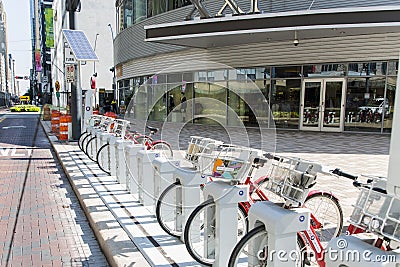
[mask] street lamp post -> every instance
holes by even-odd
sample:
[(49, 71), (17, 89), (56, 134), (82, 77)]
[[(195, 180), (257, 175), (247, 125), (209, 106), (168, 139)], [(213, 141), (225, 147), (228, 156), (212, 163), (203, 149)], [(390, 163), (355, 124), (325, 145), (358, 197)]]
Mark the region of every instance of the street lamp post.
[(17, 93), (15, 81), (15, 59), (13, 59), (12, 62), (12, 70), (13, 74), (12, 79), (14, 91), (14, 95), (17, 95)]
[[(99, 35), (99, 33), (96, 33), (95, 41), (94, 46), (94, 53), (96, 51), (97, 41), (97, 39)], [(93, 61), (94, 65), (94, 69), (93, 73), (96, 73), (96, 61)]]
[[(92, 78), (91, 76), (91, 88), (94, 83), (95, 85), (96, 83), (94, 82), (93, 84), (92, 80), (92, 79), (96, 79), (97, 75), (96, 70), (96, 61), (93, 61), (94, 66)], [(96, 88), (92, 88), (92, 89), (96, 90), (94, 92), (94, 106), (96, 107), (97, 102), (97, 98), (96, 93), (97, 95)], [(99, 35), (99, 33), (96, 33), (96, 35), (94, 45), (94, 52), (96, 51), (97, 43), (97, 39)]]
[[(115, 66), (114, 66), (109, 70), (113, 72), (113, 82), (112, 86), (113, 86), (114, 99), (118, 99), (119, 100), (117, 96), (116, 83)], [(112, 46), (113, 44), (114, 38), (114, 34), (113, 29), (111, 24), (109, 23), (108, 25), (110, 29), (112, 40)], [(119, 106), (119, 102), (118, 100), (117, 106)]]

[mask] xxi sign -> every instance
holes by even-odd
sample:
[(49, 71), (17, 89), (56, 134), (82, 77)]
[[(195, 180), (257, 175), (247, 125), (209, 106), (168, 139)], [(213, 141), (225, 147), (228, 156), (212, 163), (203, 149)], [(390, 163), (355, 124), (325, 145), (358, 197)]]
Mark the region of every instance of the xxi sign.
[(244, 12), (234, 0), (224, 0), (224, 4), (223, 5), (215, 15), (216, 16), (212, 16), (207, 9), (202, 0), (190, 0), (192, 3), (194, 8), (193, 9), (186, 17), (187, 21), (193, 19), (194, 12), (197, 10), (200, 14), (200, 18), (207, 18), (218, 17), (223, 16), (223, 13), (225, 9), (229, 7), (232, 12), (233, 15), (240, 15), (249, 14), (260, 13), (260, 11), (258, 7), (258, 0), (249, 0), (251, 5), (250, 9), (248, 12)]

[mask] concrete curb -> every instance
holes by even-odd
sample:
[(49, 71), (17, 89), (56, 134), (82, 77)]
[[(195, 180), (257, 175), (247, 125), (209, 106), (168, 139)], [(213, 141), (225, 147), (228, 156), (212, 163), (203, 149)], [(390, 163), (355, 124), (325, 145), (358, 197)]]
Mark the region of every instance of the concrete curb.
[[(62, 167), (75, 193), (86, 216), (93, 231), (110, 266), (150, 266), (149, 264), (137, 248), (128, 235), (109, 210), (104, 210), (98, 211), (96, 207), (105, 205), (84, 175), (79, 169), (74, 169), (72, 173), (68, 166), (64, 162), (65, 160), (60, 153), (68, 153), (63, 144), (54, 136), (49, 135), (48, 130), (42, 120), (40, 120), (41, 124)], [(110, 228), (106, 222), (114, 222)], [(92, 197), (96, 195), (98, 197)]]

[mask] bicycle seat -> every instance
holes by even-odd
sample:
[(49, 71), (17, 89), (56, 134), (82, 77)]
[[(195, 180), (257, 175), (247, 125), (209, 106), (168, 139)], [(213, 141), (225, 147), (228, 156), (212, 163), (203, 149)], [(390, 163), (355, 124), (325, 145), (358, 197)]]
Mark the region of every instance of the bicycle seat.
[(159, 131), (159, 129), (154, 127), (148, 126), (146, 126), (149, 130), (155, 134)]

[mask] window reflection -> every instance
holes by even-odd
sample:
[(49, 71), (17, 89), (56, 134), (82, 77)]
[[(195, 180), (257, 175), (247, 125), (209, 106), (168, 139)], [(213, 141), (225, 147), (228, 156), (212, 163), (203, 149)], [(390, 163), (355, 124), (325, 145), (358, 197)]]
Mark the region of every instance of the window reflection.
[(348, 68), (348, 76), (370, 76), (381, 75), (385, 75), (387, 71), (387, 63), (385, 62), (371, 62), (367, 63), (349, 63)]
[(273, 113), (275, 124), (277, 128), (298, 128), (299, 120), (299, 109), (300, 97), (301, 79), (282, 79), (280, 80), (273, 80), (271, 83), (271, 101), (270, 101), (272, 113)]
[(228, 113), (228, 124), (234, 126), (241, 126), (240, 121), (246, 126), (256, 126), (263, 125), (263, 127), (268, 127), (269, 111), (269, 106), (261, 94), (260, 90), (256, 83), (248, 80), (246, 81), (228, 81), (228, 105), (235, 113)]
[[(211, 83), (203, 82), (195, 82), (194, 85), (194, 89), (193, 96), (195, 100), (193, 111), (193, 119), (195, 123), (208, 124), (219, 124), (215, 121), (220, 121), (226, 123), (226, 106), (222, 103), (226, 103), (226, 85), (220, 84)], [(209, 101), (210, 98), (218, 101)]]
[(384, 112), (383, 131), (386, 132), (391, 132), (393, 119), (394, 108), (394, 104), (396, 91), (396, 86), (397, 78), (396, 76), (390, 77), (390, 75), (387, 79), (386, 102), (387, 101), (384, 106)]
[[(204, 117), (216, 118), (232, 126), (237, 126), (240, 121), (246, 126), (251, 126), (273, 127), (274, 122), (277, 128), (299, 128), (299, 118), (301, 86), (303, 80), (295, 75), (300, 75), (300, 70), (306, 76), (333, 76), (346, 74), (348, 69), (353, 75), (346, 78), (345, 114), (335, 114), (335, 119), (339, 116), (344, 119), (344, 131), (391, 132), (397, 76), (382, 73), (396, 73), (398, 66), (396, 61), (385, 62), (307, 65), (301, 66), (244, 68), (232, 70), (211, 70), (166, 74), (159, 74), (152, 77), (144, 76), (118, 81), (119, 95), (119, 100), (124, 99), (127, 105), (134, 91), (137, 101), (135, 117), (145, 117), (150, 114), (150, 120), (164, 120), (169, 115), (168, 121), (181, 122), (193, 119), (194, 123), (209, 124), (216, 124), (216, 120)], [(260, 90), (268, 103), (261, 103), (261, 98), (254, 97), (256, 90)], [(182, 104), (182, 99), (189, 99), (195, 98), (193, 104), (189, 103), (183, 108), (178, 107)], [(149, 105), (154, 98), (161, 96), (151, 111)], [(272, 76), (295, 76), (299, 78), (269, 78)], [(200, 100), (201, 96), (219, 101), (217, 102)], [(338, 108), (337, 103), (326, 102), (325, 109), (328, 103), (333, 108)], [(236, 114), (227, 113), (226, 103)], [(325, 124), (334, 125), (324, 115)], [(273, 120), (267, 114), (270, 108), (274, 116)], [(302, 119), (309, 125), (311, 116)], [(310, 98), (305, 89), (305, 102)], [(227, 88), (236, 89), (228, 92)], [(258, 115), (254, 110), (261, 111)], [(139, 86), (147, 82), (146, 86)], [(315, 102), (320, 98), (317, 95)], [(325, 97), (329, 96), (329, 91)]]
[(384, 96), (385, 90), (385, 78), (349, 78), (347, 85), (345, 130), (354, 131), (380, 131), (381, 129), (383, 111), (386, 103)]
[(317, 65), (307, 65), (303, 66), (303, 73), (304, 77), (326, 77), (332, 76), (330, 77), (344, 76), (345, 74), (346, 68), (344, 64), (321, 64)]
[(276, 67), (272, 68), (272, 75), (270, 75), (274, 78), (297, 78), (301, 77), (301, 66), (286, 66), (284, 67)]
[(117, 9), (117, 23), (118, 21), (117, 30), (121, 31), (132, 25), (145, 19), (165, 12), (171, 10), (179, 8), (184, 6), (191, 5), (190, 0), (132, 0), (122, 0), (116, 3)]

